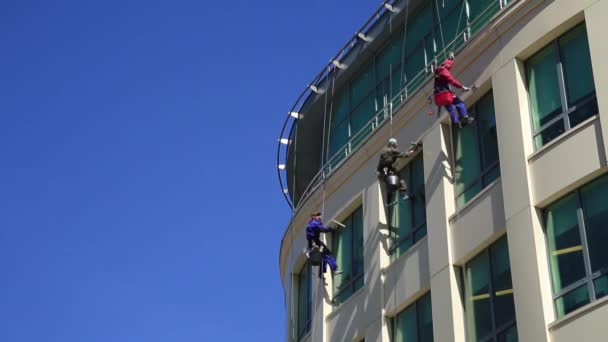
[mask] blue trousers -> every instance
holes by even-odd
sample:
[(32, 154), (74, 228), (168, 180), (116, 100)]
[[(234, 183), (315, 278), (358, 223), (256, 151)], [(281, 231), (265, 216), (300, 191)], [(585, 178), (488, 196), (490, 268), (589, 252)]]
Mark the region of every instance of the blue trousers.
[(450, 114), (453, 123), (457, 124), (459, 121), (459, 116), (458, 114), (463, 117), (467, 117), (468, 113), (467, 112), (466, 105), (457, 97), (455, 97), (453, 103), (449, 105), (445, 106), (448, 111)]
[(338, 267), (335, 259), (332, 254), (328, 253), (324, 253), (323, 256), (322, 269), (323, 273), (325, 273), (327, 265), (329, 265), (330, 269), (333, 271), (337, 270)]

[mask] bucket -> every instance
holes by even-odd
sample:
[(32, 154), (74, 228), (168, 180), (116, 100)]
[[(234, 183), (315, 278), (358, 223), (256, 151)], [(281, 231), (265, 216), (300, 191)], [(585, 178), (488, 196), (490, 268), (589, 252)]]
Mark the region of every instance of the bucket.
[(320, 252), (318, 248), (314, 248), (309, 254), (309, 260), (312, 266), (317, 266), (321, 265), (321, 264), (323, 257), (322, 253)]
[(387, 189), (389, 192), (393, 192), (397, 190), (399, 187), (400, 179), (398, 175), (388, 175), (385, 177), (385, 181), (387, 188)]

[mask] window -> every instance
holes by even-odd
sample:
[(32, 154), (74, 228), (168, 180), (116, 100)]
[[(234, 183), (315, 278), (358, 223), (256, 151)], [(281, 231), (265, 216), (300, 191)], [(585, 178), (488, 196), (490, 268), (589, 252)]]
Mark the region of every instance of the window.
[(392, 319), (392, 336), (391, 341), (396, 342), (433, 342), (433, 325), (432, 320), (431, 297), (430, 293), (427, 293), (413, 304), (400, 313)]
[(498, 178), (500, 174), (499, 160), (493, 94), (490, 92), (482, 97), (470, 110), (476, 117), (475, 122), (460, 129), (454, 127), (453, 131), (455, 163), (454, 173), (456, 198), (457, 207), (462, 207), (490, 183)]
[(547, 208), (544, 215), (555, 305), (558, 318), (576, 309), (604, 296), (608, 293), (608, 249), (604, 246), (608, 238), (608, 204), (605, 197), (608, 192), (608, 176), (603, 176), (559, 200)]
[(364, 273), (363, 234), (363, 220), (362, 207), (360, 207), (342, 222), (347, 226), (334, 234), (332, 239), (333, 245), (333, 250), (339, 269), (344, 273), (335, 275), (333, 279), (334, 292), (334, 297), (333, 301), (335, 305), (342, 303), (356, 291), (363, 286), (364, 281), (363, 277)]
[(312, 299), (311, 266), (307, 263), (297, 276), (297, 287), (296, 318), (296, 340), (299, 341), (311, 330), (312, 308)]
[(534, 134), (535, 147), (540, 148), (560, 135), (598, 112), (598, 108), (592, 70), (586, 29), (585, 25), (581, 24), (548, 45), (529, 59), (526, 63), (526, 69)]
[(445, 57), (442, 50), (455, 51), (465, 44), (466, 39), (484, 28), (490, 19), (507, 4), (508, 0), (455, 0), (441, 2), (427, 1), (407, 11), (409, 17), (401, 25), (391, 25), (390, 33), (377, 53), (370, 55), (362, 65), (328, 100), (329, 104), (326, 108), (331, 108), (330, 129), (328, 140), (327, 157), (333, 165), (338, 164), (352, 150), (362, 143), (373, 130), (372, 125), (367, 125), (373, 120), (376, 125), (389, 116), (379, 112), (390, 102), (394, 109), (424, 84), (432, 74), (430, 64), (439, 62)]
[(426, 205), (424, 183), (424, 174), (422, 154), (421, 152), (405, 167), (400, 171), (400, 177), (406, 180), (408, 191), (410, 196), (406, 201), (400, 200), (396, 201), (389, 207), (391, 219), (390, 223), (389, 232), (391, 238), (390, 255), (393, 260), (407, 251), (415, 243), (426, 235)]
[(518, 341), (510, 266), (507, 238), (504, 236), (465, 265), (466, 282), (465, 293), (465, 304), (467, 327), (467, 341), (488, 341), (505, 342)]

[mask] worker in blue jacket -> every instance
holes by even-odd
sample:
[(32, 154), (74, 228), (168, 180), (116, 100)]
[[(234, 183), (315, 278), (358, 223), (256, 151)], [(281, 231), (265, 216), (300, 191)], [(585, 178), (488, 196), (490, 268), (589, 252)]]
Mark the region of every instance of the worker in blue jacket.
[(335, 259), (332, 254), (330, 249), (320, 240), (320, 234), (332, 232), (334, 228), (323, 226), (321, 219), (321, 212), (316, 212), (311, 215), (311, 219), (308, 223), (306, 229), (306, 235), (308, 243), (308, 250), (310, 251), (315, 247), (319, 249), (323, 256), (323, 261), (319, 271), (319, 277), (322, 277), (322, 273), (324, 273), (326, 269), (326, 265), (329, 265), (333, 275), (343, 273), (337, 270), (338, 267)]

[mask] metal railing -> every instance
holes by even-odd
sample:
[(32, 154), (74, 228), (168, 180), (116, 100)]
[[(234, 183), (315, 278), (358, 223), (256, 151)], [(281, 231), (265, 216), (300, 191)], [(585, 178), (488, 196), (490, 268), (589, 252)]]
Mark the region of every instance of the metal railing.
[[(456, 52), (464, 47), (465, 43), (474, 35), (480, 31), (506, 4), (506, 0), (495, 0), (479, 14), (475, 20), (466, 23), (463, 29), (455, 34), (455, 38), (448, 42), (443, 49), (435, 53), (435, 57), (416, 74), (394, 97), (387, 101), (383, 108), (374, 114), (368, 122), (331, 156), (323, 162), (320, 169), (312, 179), (298, 198), (297, 203), (293, 203), (289, 197), (279, 169), (279, 180), (287, 201), (294, 211), (298, 209), (327, 177), (336, 169), (379, 128), (392, 119), (393, 115), (411, 98), (416, 95), (423, 85), (432, 79), (433, 66), (444, 60), (450, 51)], [(293, 115), (289, 115), (284, 125), (282, 133), (284, 133), (289, 121), (293, 118), (289, 136), (291, 138), (297, 118)], [(281, 144), (278, 145), (277, 160), (280, 158)], [(322, 73), (316, 77), (329, 77), (329, 73), (325, 74)], [(299, 97), (298, 102), (304, 97), (305, 92)], [(285, 149), (285, 157), (290, 152)], [(383, 6), (372, 18), (378, 15)], [(295, 104), (290, 114), (294, 112)], [(508, 1), (512, 4), (517, 1)], [(338, 55), (342, 53), (343, 49)]]

